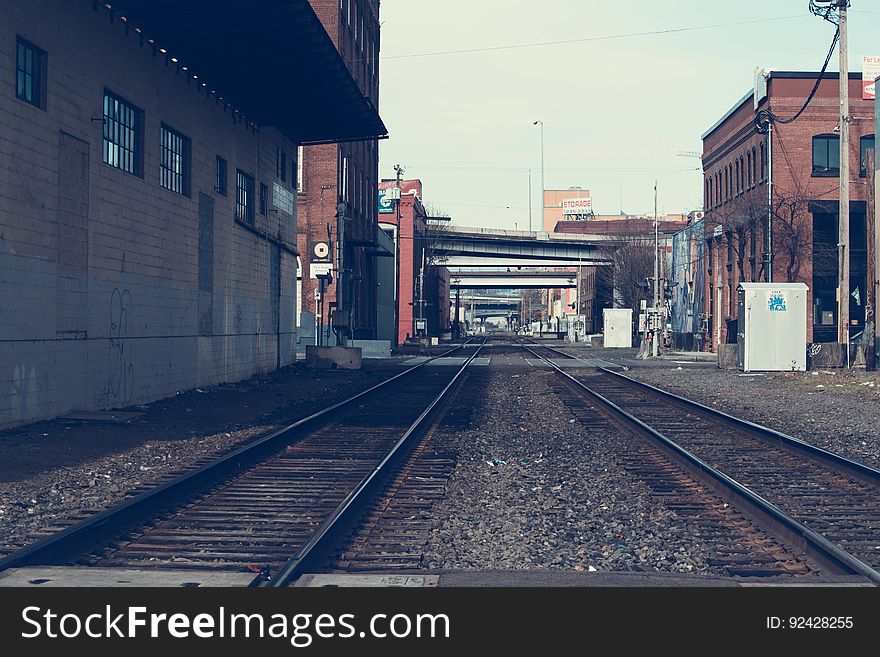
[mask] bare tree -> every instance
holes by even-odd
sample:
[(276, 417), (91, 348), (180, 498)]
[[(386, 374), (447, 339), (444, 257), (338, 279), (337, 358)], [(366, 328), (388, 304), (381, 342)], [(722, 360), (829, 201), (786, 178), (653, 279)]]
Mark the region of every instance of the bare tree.
[(628, 224), (601, 250), (601, 255), (611, 263), (597, 267), (597, 284), (611, 291), (615, 306), (633, 309), (634, 317), (639, 315), (641, 301), (651, 298), (653, 294), (652, 289), (647, 283), (647, 279), (653, 278), (655, 259), (654, 250), (655, 246), (652, 220), (646, 219), (643, 226)]
[(451, 219), (449, 214), (445, 211), (432, 205), (427, 210), (424, 234), (422, 236), (425, 253), (424, 261), (426, 268), (446, 265), (447, 259), (440, 247), (441, 240), (445, 234), (451, 231)]
[(836, 266), (836, 246), (814, 241), (813, 220), (810, 210), (810, 203), (812, 199), (797, 192), (788, 192), (777, 185), (774, 189), (772, 207), (768, 208), (767, 198), (755, 193), (744, 194), (713, 210), (707, 217), (707, 230), (720, 226), (727, 247), (732, 253), (740, 281), (751, 280), (751, 275), (746, 270), (746, 263), (755, 260), (755, 280), (765, 279), (766, 264), (764, 253), (768, 210), (772, 225), (772, 248), (774, 267), (781, 265), (785, 268), (787, 282), (799, 282), (804, 263), (812, 262), (814, 272), (820, 273)]
[(544, 302), (542, 298), (542, 290), (536, 289), (522, 289), (520, 292), (521, 324), (528, 325), (535, 321), (541, 321), (544, 317)]

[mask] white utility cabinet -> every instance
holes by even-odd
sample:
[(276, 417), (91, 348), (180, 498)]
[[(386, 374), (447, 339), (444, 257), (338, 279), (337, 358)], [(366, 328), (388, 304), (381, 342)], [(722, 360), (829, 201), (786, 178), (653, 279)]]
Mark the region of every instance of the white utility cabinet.
[(737, 326), (737, 341), (739, 349), (739, 369), (743, 371), (806, 371), (807, 286), (802, 283), (770, 283), (742, 282), (738, 288), (739, 312)]
[(632, 348), (632, 309), (603, 309), (603, 323), (604, 327), (603, 346), (607, 348)]

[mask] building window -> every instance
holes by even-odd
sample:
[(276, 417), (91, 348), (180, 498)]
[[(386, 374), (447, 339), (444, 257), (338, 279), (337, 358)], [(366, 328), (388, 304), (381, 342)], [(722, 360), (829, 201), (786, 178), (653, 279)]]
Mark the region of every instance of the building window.
[(874, 150), (875, 146), (875, 139), (874, 135), (868, 135), (862, 137), (860, 140), (860, 166), (859, 173), (860, 177), (866, 177), (870, 152)]
[(254, 178), (240, 170), (237, 170), (236, 183), (236, 196), (235, 219), (251, 225), (254, 223)]
[(739, 186), (740, 192), (745, 191), (746, 185), (746, 180), (745, 178), (746, 174), (744, 162), (742, 155), (739, 159), (739, 172), (740, 170), (739, 179)]
[(227, 195), (227, 161), (223, 158), (217, 155), (216, 160), (216, 169), (215, 192), (225, 196)]
[(303, 147), (299, 146), (297, 150), (296, 159), (296, 188), (297, 192), (303, 192), (303, 158), (304, 154)]
[(349, 198), (348, 182), (349, 178), (348, 163), (348, 156), (344, 156), (342, 160), (341, 187), (341, 194), (343, 202), (348, 202)]
[(757, 244), (756, 229), (753, 225), (749, 232), (750, 248), (751, 281), (754, 282), (757, 280)]
[(758, 180), (758, 171), (757, 152), (755, 147), (752, 147), (751, 152), (751, 156), (753, 168), (752, 175), (753, 186), (757, 186)]
[(103, 162), (133, 175), (142, 176), (142, 111), (114, 94), (105, 90), (103, 104)]
[(839, 137), (836, 135), (819, 135), (813, 137), (812, 154), (812, 175), (818, 177), (829, 176), (839, 176), (840, 165), (839, 154)]
[(763, 183), (766, 179), (766, 164), (765, 146), (763, 142), (760, 145), (760, 179)]
[(753, 185), (753, 177), (752, 156), (751, 151), (747, 151), (747, 185), (748, 189), (751, 189)]
[(191, 147), (189, 139), (166, 125), (161, 124), (160, 174), (160, 183), (162, 187), (176, 193), (186, 196), (190, 196), (190, 157)]
[(45, 93), (46, 53), (31, 43), (19, 37), (17, 41), (16, 56), (16, 97), (40, 109), (45, 109)]
[(265, 184), (261, 183), (260, 185), (259, 206), (259, 211), (260, 215), (265, 216), (268, 214), (268, 188)]
[(276, 175), (282, 182), (286, 182), (287, 172), (287, 159), (286, 152), (280, 148), (276, 148)]

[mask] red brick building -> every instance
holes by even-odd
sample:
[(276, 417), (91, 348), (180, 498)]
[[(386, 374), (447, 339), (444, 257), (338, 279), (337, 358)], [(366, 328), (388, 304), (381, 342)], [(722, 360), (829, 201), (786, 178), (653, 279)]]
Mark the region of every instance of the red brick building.
[[(400, 188), (400, 200), (392, 202), (394, 211), (380, 214), (380, 227), (395, 239), (395, 256), (397, 277), (395, 303), (397, 345), (403, 343), (408, 339), (420, 334), (427, 336), (438, 337), (450, 328), (450, 278), (448, 269), (431, 262), (429, 217), (422, 201), (422, 184), (420, 180), (384, 180), (378, 185), (379, 191)], [(417, 327), (420, 319), (425, 321), (424, 329), (419, 331)], [(420, 295), (423, 302), (420, 307)]]
[(417, 309), (415, 305), (418, 297), (418, 274), (424, 247), (424, 237), (427, 227), (427, 213), (421, 200), (422, 184), (420, 180), (410, 180), (404, 181), (387, 180), (380, 182), (377, 188), (386, 190), (401, 186), (400, 201), (394, 201), (396, 212), (381, 215), (382, 227), (392, 233), (396, 244), (396, 264), (397, 276), (395, 312), (397, 329), (396, 334), (396, 343), (400, 344), (415, 335)]
[[(335, 144), (306, 145), (300, 148), (297, 174), (298, 246), (302, 270), (301, 309), (305, 312), (316, 313), (315, 291), (319, 283), (316, 274), (332, 266), (332, 278), (323, 299), (323, 325), (336, 321), (339, 335), (360, 339), (374, 339), (376, 327), (376, 284), (373, 258), (376, 250), (377, 210), (375, 192), (378, 180), (378, 143), (376, 139)], [(379, 0), (308, 0), (337, 49), (363, 95), (372, 107), (378, 107), (379, 73)], [(284, 170), (284, 162), (279, 162), (279, 170)]]
[[(750, 92), (703, 135), (703, 155), (706, 251), (703, 264), (707, 335), (704, 342), (710, 349), (722, 342), (736, 342), (737, 286), (742, 281), (764, 281), (768, 272), (768, 255), (772, 256), (772, 281), (804, 283), (809, 287), (807, 342), (837, 342), (837, 264), (839, 148), (839, 74), (826, 72), (811, 103), (797, 120), (789, 124), (773, 121), (771, 131), (756, 129), (760, 111), (770, 109), (777, 117), (793, 117), (802, 107), (816, 81), (817, 73), (771, 72), (766, 77), (766, 94)], [(851, 333), (863, 328), (866, 269), (866, 166), (868, 150), (874, 147), (873, 101), (863, 100), (860, 74), (850, 74), (850, 251), (851, 289), (846, 292), (850, 299)], [(766, 253), (768, 222), (771, 226), (771, 254)], [(772, 181), (772, 202), (768, 188)]]

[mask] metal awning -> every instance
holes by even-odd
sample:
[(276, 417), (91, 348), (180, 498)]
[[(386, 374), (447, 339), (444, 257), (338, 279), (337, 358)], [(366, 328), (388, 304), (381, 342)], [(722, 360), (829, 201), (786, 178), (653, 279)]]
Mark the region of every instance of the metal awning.
[(110, 2), (92, 2), (100, 10), (109, 10), (117, 17), (126, 17), (129, 29), (140, 28), (145, 39), (155, 39), (155, 49), (166, 49), (161, 57), (176, 58), (189, 74), (198, 76), (196, 84), (206, 84), (207, 94), (212, 89), (257, 125), (274, 127), (299, 144), (335, 142), (386, 138), (387, 129), (369, 98), (364, 96), (307, 0), (250, 0), (234, 9), (211, 0), (114, 0)]

